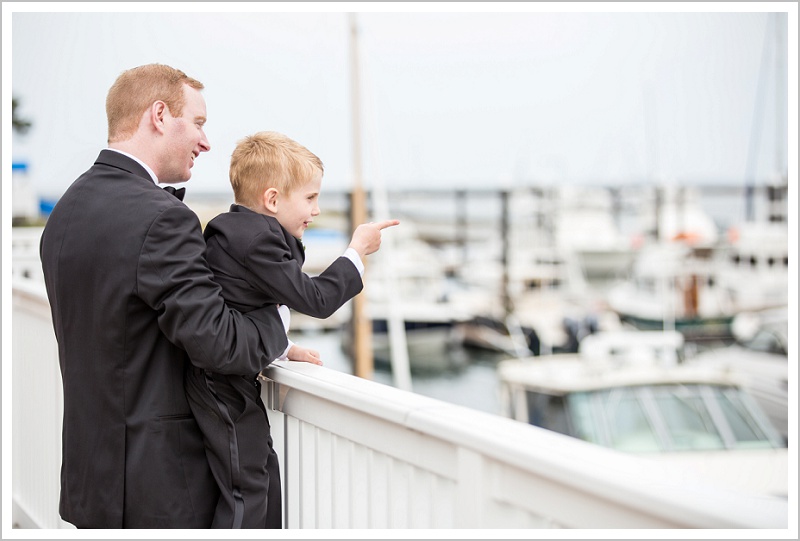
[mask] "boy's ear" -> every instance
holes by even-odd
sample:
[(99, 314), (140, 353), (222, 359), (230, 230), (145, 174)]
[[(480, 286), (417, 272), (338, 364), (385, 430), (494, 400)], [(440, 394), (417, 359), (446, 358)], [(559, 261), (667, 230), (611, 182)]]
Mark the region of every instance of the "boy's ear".
[(272, 213), (276, 213), (278, 209), (278, 205), (279, 193), (276, 188), (268, 188), (264, 193), (263, 198), (263, 202), (266, 209)]

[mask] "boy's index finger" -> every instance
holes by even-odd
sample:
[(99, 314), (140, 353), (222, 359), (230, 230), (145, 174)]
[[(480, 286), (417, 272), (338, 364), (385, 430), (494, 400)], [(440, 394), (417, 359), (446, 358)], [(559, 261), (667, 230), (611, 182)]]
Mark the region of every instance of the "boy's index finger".
[(378, 222), (375, 224), (379, 230), (394, 226), (399, 225), (399, 220), (394, 219), (396, 220), (387, 220), (380, 222)]

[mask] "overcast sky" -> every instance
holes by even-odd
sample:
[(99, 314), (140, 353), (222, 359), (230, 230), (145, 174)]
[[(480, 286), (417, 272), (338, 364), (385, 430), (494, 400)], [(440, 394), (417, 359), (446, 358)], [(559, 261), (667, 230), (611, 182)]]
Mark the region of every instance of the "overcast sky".
[[(797, 161), (797, 69), (797, 32), (797, 3), (664, 3), (657, 13), (653, 4), (588, 4), (487, 3), (468, 7), (464, 4), (356, 3), (359, 37), (364, 185), (379, 181), (390, 187), (518, 186), (557, 183), (740, 183), (773, 179)], [(350, 29), (346, 6), (334, 3), (320, 5), (255, 3), (131, 3), (123, 14), (116, 3), (50, 4), (36, 10), (36, 4), (3, 2), (3, 107), (6, 114), (11, 92), (21, 103), (20, 114), (34, 124), (25, 136), (13, 135), (10, 157), (29, 164), (29, 178), (41, 195), (58, 196), (94, 159), (106, 141), (105, 94), (121, 70), (152, 62), (169, 64), (204, 82), (209, 118), (207, 132), (213, 149), (197, 160), (188, 188), (206, 192), (228, 192), (227, 166), (237, 139), (260, 130), (280, 130), (318, 154), (326, 166), (324, 187), (347, 188), (354, 177)], [(787, 99), (794, 113), (787, 125)], [(771, 9), (783, 11), (777, 24)]]

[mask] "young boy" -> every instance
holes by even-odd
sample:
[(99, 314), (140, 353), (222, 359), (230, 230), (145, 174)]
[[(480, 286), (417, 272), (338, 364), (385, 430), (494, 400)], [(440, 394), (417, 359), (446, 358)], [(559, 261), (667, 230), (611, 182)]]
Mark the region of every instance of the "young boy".
[[(316, 318), (327, 318), (362, 290), (363, 258), (379, 249), (382, 229), (400, 223), (395, 220), (360, 225), (355, 231), (346, 252), (317, 277), (310, 277), (301, 270), (305, 255), (301, 237), (320, 211), (318, 205), (323, 169), (320, 159), (294, 140), (276, 132), (259, 132), (240, 141), (232, 154), (230, 176), (236, 203), (226, 212), (210, 220), (204, 232), (207, 244), (207, 260), (229, 306), (245, 312), (270, 304), (277, 304), (288, 332), (290, 308)], [(282, 528), (281, 493), (278, 459), (273, 447), (266, 409), (260, 397), (258, 374), (233, 374), (192, 369), (187, 376), (186, 388), (190, 404), (204, 435), (208, 459), (221, 492), (212, 528)], [(280, 359), (322, 364), (317, 352), (291, 343)]]

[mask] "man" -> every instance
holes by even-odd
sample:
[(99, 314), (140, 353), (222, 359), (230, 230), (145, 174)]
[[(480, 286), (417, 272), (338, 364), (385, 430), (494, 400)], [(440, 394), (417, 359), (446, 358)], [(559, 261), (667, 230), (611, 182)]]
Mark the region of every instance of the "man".
[(108, 92), (107, 104), (109, 148), (101, 151), (94, 165), (72, 184), (54, 207), (43, 232), (40, 251), (58, 346), (64, 393), (63, 443), (60, 516), (78, 527), (107, 528), (209, 528), (219, 495), (204, 453), (203, 440), (184, 393), (184, 377), (189, 364), (223, 373), (257, 373), (285, 352), (288, 344), (283, 325), (274, 306), (243, 314), (227, 308), (203, 256), (205, 245), (198, 217), (175, 196), (157, 185), (188, 181), (195, 158), (211, 149), (204, 131), (206, 112), (201, 83), (166, 65), (150, 64), (123, 72)]

